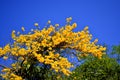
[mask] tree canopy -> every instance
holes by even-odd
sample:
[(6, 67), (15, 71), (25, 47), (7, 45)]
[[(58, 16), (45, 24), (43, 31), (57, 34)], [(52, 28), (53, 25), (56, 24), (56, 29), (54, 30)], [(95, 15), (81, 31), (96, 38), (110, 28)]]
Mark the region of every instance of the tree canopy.
[[(61, 27), (57, 23), (55, 26), (50, 24), (50, 21), (48, 21), (48, 23), (49, 25), (41, 30), (40, 31), (38, 23), (35, 23), (36, 29), (33, 30), (26, 34), (21, 33), (14, 30), (12, 32), (12, 38), (14, 42), (6, 45), (6, 46), (0, 48), (0, 57), (4, 57), (2, 58), (6, 60), (9, 59), (15, 60), (13, 61), (15, 62), (11, 64), (11, 67), (7, 66), (7, 67), (3, 65), (3, 71), (2, 69), (3, 74), (1, 75), (4, 79), (17, 80), (24, 80), (22, 79), (29, 80), (36, 80), (41, 79), (39, 80), (44, 80), (51, 75), (51, 72), (55, 74), (67, 75), (68, 76), (73, 73), (70, 70), (71, 67), (73, 67), (73, 64), (69, 62), (67, 58), (61, 55), (61, 52), (68, 48), (72, 50), (76, 50), (78, 53), (74, 54), (77, 55), (75, 56), (79, 58), (82, 56), (87, 56), (92, 55), (101, 59), (102, 56), (104, 51), (106, 50), (106, 48), (102, 46), (96, 44), (98, 40), (98, 39), (93, 40), (95, 41), (91, 41), (92, 37), (88, 30), (88, 26), (85, 27), (82, 31), (74, 32), (73, 33), (73, 29), (77, 27), (77, 25), (76, 23), (70, 24), (72, 18), (70, 17), (66, 19), (67, 23), (65, 26)], [(25, 29), (25, 28), (23, 27), (21, 28), (24, 33)]]

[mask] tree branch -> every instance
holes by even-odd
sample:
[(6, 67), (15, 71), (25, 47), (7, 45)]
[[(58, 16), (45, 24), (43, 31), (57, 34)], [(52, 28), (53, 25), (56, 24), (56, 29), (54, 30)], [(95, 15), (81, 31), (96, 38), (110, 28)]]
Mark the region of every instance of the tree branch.
[(6, 66), (0, 64), (0, 67), (7, 68)]

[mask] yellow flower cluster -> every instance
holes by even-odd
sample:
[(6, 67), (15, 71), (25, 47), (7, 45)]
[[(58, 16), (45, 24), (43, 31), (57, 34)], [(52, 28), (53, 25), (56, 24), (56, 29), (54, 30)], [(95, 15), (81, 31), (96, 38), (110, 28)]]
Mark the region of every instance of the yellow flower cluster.
[[(10, 52), (10, 45), (8, 43), (4, 48), (0, 48), (0, 56), (4, 55)], [(3, 56), (6, 57), (8, 56)]]
[(71, 63), (68, 62), (67, 58), (62, 57), (61, 58), (59, 53), (54, 54), (53, 52), (49, 52), (49, 56), (45, 56), (45, 64), (50, 64), (52, 69), (53, 69), (57, 72), (62, 72), (66, 75), (69, 75), (71, 73), (68, 69), (71, 67)]
[[(12, 56), (17, 57), (21, 57), (25, 59), (23, 63), (25, 63), (26, 60), (30, 58), (36, 58), (40, 63), (47, 64), (51, 65), (51, 69), (55, 70), (57, 72), (62, 72), (66, 75), (69, 75), (71, 72), (69, 70), (70, 67), (72, 67), (72, 64), (66, 59), (68, 58), (61, 57), (60, 53), (55, 53), (58, 51), (55, 49), (63, 49), (63, 50), (67, 48), (74, 49), (81, 52), (81, 53), (78, 57), (82, 55), (89, 56), (87, 55), (92, 54), (95, 56), (99, 58), (101, 58), (101, 57), (103, 53), (106, 49), (105, 47), (97, 45), (96, 44), (98, 40), (96, 39), (95, 41), (91, 42), (92, 37), (93, 36), (89, 33), (87, 25), (82, 31), (76, 32), (71, 31), (75, 28), (76, 28), (77, 24), (75, 23), (71, 24), (73, 25), (66, 25), (63, 27), (59, 28), (59, 30), (57, 30), (55, 29), (59, 26), (58, 24), (56, 25), (57, 27), (55, 27), (51, 25), (50, 26), (49, 28), (45, 28), (41, 30), (36, 29), (35, 31), (34, 29), (32, 34), (21, 34), (17, 36), (15, 31), (12, 32), (12, 37), (14, 41), (13, 45), (10, 46), (9, 44), (4, 47), (5, 48), (0, 48), (0, 56), (7, 55), (5, 54), (9, 54)], [(69, 22), (72, 20), (71, 16), (70, 18), (66, 18), (67, 22)], [(13, 77), (19, 77), (14, 74), (14, 75), (12, 74)], [(37, 22), (36, 24), (35, 22), (35, 26), (38, 26)], [(22, 30), (24, 31), (24, 29), (22, 26)], [(20, 60), (24, 60), (22, 59), (18, 59), (18, 61)], [(19, 78), (21, 78), (20, 76)]]
[(6, 73), (1, 75), (3, 76), (2, 77), (6, 80), (23, 80), (22, 77), (21, 77), (17, 75), (16, 75), (12, 72), (11, 71), (9, 68), (5, 68), (1, 71)]

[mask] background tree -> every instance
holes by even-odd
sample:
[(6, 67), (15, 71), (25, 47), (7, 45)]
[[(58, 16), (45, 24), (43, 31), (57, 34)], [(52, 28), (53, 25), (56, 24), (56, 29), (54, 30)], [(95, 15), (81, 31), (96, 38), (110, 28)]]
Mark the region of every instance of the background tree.
[(84, 79), (89, 80), (119, 80), (120, 78), (120, 66), (114, 58), (110, 58), (106, 55), (105, 55), (100, 59), (96, 58), (92, 56), (89, 56), (85, 61), (85, 62), (78, 67), (73, 71), (73, 74), (67, 79), (71, 79), (72, 80), (72, 79), (79, 80), (86, 80)]
[(114, 54), (118, 57), (116, 58), (119, 63), (120, 59), (120, 44), (118, 45), (116, 45), (112, 46), (112, 53), (110, 54)]

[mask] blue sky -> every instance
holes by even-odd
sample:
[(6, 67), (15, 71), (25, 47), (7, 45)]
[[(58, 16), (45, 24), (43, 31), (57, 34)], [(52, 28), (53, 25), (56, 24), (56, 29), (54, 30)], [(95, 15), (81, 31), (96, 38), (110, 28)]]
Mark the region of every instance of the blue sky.
[[(120, 36), (119, 38), (120, 32), (120, 0), (0, 0), (0, 47), (3, 46), (8, 43), (11, 42), (11, 34), (12, 30), (20, 31), (22, 26), (24, 26), (27, 32), (30, 31), (31, 28), (35, 28), (34, 25), (34, 23), (38, 22), (41, 28), (42, 29), (46, 24), (48, 20), (51, 20), (53, 25), (54, 24), (58, 23), (62, 26), (66, 24), (65, 20), (66, 18), (71, 16), (73, 19), (72, 23), (73, 22), (75, 22), (79, 25), (78, 26), (75, 30), (76, 31), (82, 30), (85, 26), (89, 26), (90, 33), (92, 34), (94, 39), (97, 38), (99, 39), (99, 43), (102, 44), (104, 43), (108, 45), (116, 45), (120, 43)], [(7, 64), (8, 62), (6, 62), (0, 59), (1, 63)], [(10, 62), (8, 63), (12, 63), (12, 61), (8, 61)]]
[(120, 43), (120, 36), (119, 38), (120, 32), (119, 33), (120, 27), (120, 0), (0, 0), (0, 46), (4, 46), (5, 44), (9, 43), (11, 38), (10, 37), (12, 30), (16, 30), (19, 31), (23, 25), (25, 27), (26, 31), (30, 31), (30, 29), (34, 27), (34, 23), (37, 22), (40, 24), (41, 28), (44, 27), (47, 21), (50, 20), (52, 21), (52, 24), (59, 23), (62, 27), (65, 23), (65, 20), (66, 18), (71, 16), (73, 18), (73, 22), (76, 22), (78, 25), (79, 26), (75, 29), (76, 31), (81, 30), (87, 25), (89, 26), (89, 29), (92, 34), (93, 34), (93, 38), (97, 38), (99, 39), (99, 43), (101, 44), (105, 43), (109, 45), (115, 45), (119, 43)]

